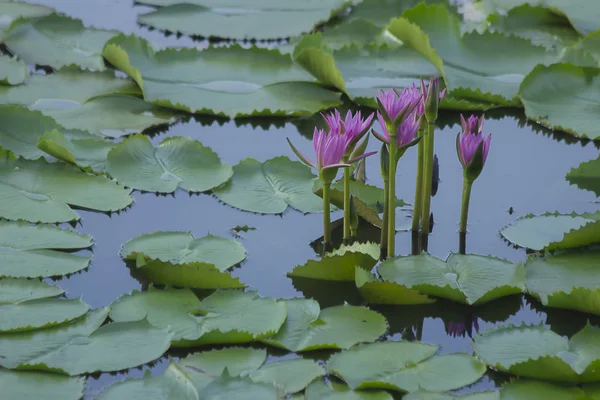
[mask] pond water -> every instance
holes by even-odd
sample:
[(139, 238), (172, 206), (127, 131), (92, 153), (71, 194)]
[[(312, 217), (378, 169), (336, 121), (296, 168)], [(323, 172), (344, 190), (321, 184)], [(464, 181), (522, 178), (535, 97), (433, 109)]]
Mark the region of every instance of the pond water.
[[(314, 297), (324, 307), (345, 302), (360, 304), (361, 300), (353, 286), (331, 285), (321, 288), (292, 280), (285, 275), (294, 267), (319, 255), (310, 244), (322, 235), (321, 214), (302, 214), (289, 208), (283, 215), (258, 215), (231, 208), (209, 195), (192, 195), (180, 190), (171, 196), (134, 192), (135, 202), (129, 209), (110, 215), (78, 210), (82, 218), (76, 229), (94, 237), (93, 262), (88, 270), (58, 281), (70, 299), (80, 297), (92, 307), (105, 307), (122, 295), (146, 284), (135, 279), (119, 255), (120, 245), (135, 236), (159, 230), (191, 231), (197, 238), (209, 233), (232, 238), (231, 228), (245, 225), (256, 228), (237, 237), (247, 250), (248, 258), (232, 273), (263, 296), (286, 298), (299, 296)], [(580, 190), (565, 181), (565, 174), (580, 163), (597, 157), (598, 149), (591, 143), (586, 144), (566, 136), (554, 135), (526, 120), (522, 113), (507, 110), (487, 115), (484, 131), (493, 135), (491, 151), (482, 174), (473, 187), (467, 242), (467, 252), (499, 257), (522, 263), (526, 257), (525, 249), (515, 249), (499, 236), (498, 231), (524, 214), (556, 211), (564, 213), (594, 211), (598, 209), (596, 197), (590, 192)], [(472, 351), (469, 334), (454, 336), (449, 332), (446, 325), (477, 321), (472, 333), (487, 329), (495, 323), (544, 322), (561, 334), (569, 335), (583, 327), (589, 316), (571, 311), (548, 310), (528, 297), (512, 296), (475, 309), (442, 302), (434, 306), (402, 307), (372, 307), (384, 314), (390, 322), (390, 335), (414, 338), (442, 346), (442, 352)], [(249, 121), (238, 122), (194, 118), (171, 125), (166, 131), (153, 134), (152, 141), (155, 145), (168, 136), (187, 136), (198, 140), (218, 153), (223, 161), (233, 165), (248, 157), (263, 161), (279, 155), (294, 157), (286, 142), (287, 137), (302, 151), (310, 152), (311, 120), (262, 120), (253, 127)], [(435, 223), (429, 242), (429, 253), (442, 259), (458, 249), (458, 226), (462, 185), (462, 169), (456, 155), (455, 139), (460, 127), (457, 114), (443, 113), (436, 135), (436, 148), (440, 169), (439, 189), (431, 204)], [(136, 17), (145, 7), (131, 5), (129, 0), (38, 0), (38, 2), (83, 20), (87, 26), (132, 32), (164, 45), (205, 47), (207, 42), (194, 42), (188, 37), (169, 36), (137, 26)], [(415, 182), (416, 150), (409, 150), (399, 163), (397, 196), (412, 204)], [(144, 373), (137, 369), (125, 374), (103, 374), (88, 380), (86, 398), (91, 398), (106, 385), (129, 376), (138, 377)], [(367, 183), (381, 187), (378, 155), (366, 161)], [(396, 238), (397, 254), (409, 254), (411, 249), (411, 232), (399, 232)], [(503, 382), (502, 376), (490, 374), (472, 387), (479, 389), (493, 387), (495, 382)], [(162, 373), (167, 364), (164, 359), (150, 368), (156, 374)], [(372, 228), (365, 238), (378, 240), (379, 231)], [(369, 150), (379, 150), (376, 140), (370, 140)], [(342, 217), (341, 210), (332, 214), (332, 222)]]

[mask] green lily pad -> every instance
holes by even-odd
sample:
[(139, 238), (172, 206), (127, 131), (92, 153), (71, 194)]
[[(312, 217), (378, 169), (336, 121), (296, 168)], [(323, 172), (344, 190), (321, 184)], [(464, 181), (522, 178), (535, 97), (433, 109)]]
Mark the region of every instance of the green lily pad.
[(41, 5), (37, 5), (18, 2), (7, 1), (0, 3), (0, 15), (2, 15), (2, 20), (0, 20), (0, 34), (9, 29), (14, 22), (20, 19), (32, 19), (45, 17), (53, 13), (52, 9)]
[(18, 304), (26, 301), (60, 296), (65, 291), (54, 285), (50, 285), (42, 281), (33, 279), (28, 279), (5, 278), (0, 280), (0, 305), (13, 304)]
[(105, 69), (102, 51), (105, 43), (117, 33), (113, 31), (104, 31), (84, 27), (83, 23), (79, 20), (57, 14), (53, 14), (43, 18), (18, 24), (2, 39), (12, 52), (29, 64), (43, 65), (58, 69), (72, 65), (92, 71), (101, 71)]
[(343, 0), (309, 1), (300, 3), (287, 1), (264, 1), (249, 3), (242, 0), (234, 1), (230, 0), (225, 3), (212, 0), (203, 1), (199, 0), (191, 1), (150, 1), (141, 2), (164, 6), (155, 11), (142, 15), (137, 19), (140, 23), (148, 25), (158, 29), (198, 36), (237, 39), (273, 39), (293, 37), (311, 31), (316, 25), (326, 22), (338, 10), (342, 9), (347, 2)]
[(378, 267), (378, 271), (383, 280), (396, 283), (417, 291), (425, 295), (446, 298), (454, 301), (471, 305), (485, 303), (504, 296), (520, 293), (524, 290), (525, 271), (522, 265), (515, 264), (497, 258), (471, 254), (467, 255), (452, 254), (446, 262), (424, 253), (417, 256), (402, 256), (387, 260)]
[(21, 222), (0, 221), (0, 277), (27, 278), (58, 276), (76, 272), (88, 267), (91, 257), (79, 255), (58, 250), (74, 250), (92, 247), (92, 240), (90, 236), (81, 234), (71, 230), (49, 225), (32, 225)]
[(577, 310), (594, 314), (600, 315), (600, 281), (598, 274), (600, 267), (600, 251), (596, 250), (581, 252), (576, 250), (553, 254), (547, 254), (543, 257), (530, 257), (526, 264), (526, 281), (527, 291), (539, 299), (545, 306)]
[(195, 238), (190, 232), (164, 231), (158, 231), (153, 233), (140, 235), (126, 242), (121, 249), (121, 257), (127, 260), (138, 260), (138, 267), (144, 266), (139, 257), (143, 256), (142, 260), (156, 260), (178, 264), (198, 262), (215, 265), (219, 270), (223, 271), (243, 261), (246, 257), (245, 249), (239, 242), (211, 235), (199, 238)]
[(22, 83), (26, 81), (29, 75), (27, 67), (24, 62), (16, 58), (5, 55), (1, 55), (0, 58), (0, 85), (4, 84), (13, 85), (17, 85)]
[(52, 118), (45, 116), (39, 111), (30, 110), (24, 107), (18, 106), (0, 106), (0, 118), (3, 122), (0, 128), (0, 145), (1, 147), (27, 159), (37, 159), (43, 156), (44, 152), (37, 148), (37, 144), (40, 138), (48, 131), (61, 128)]
[(547, 67), (542, 65), (538, 66), (531, 71), (521, 85), (520, 96), (524, 106), (526, 115), (529, 119), (551, 128), (567, 132), (578, 137), (588, 138), (593, 140), (600, 138), (599, 118), (600, 104), (600, 97), (598, 93), (600, 89), (600, 69), (586, 69), (569, 64), (556, 64)]
[(400, 341), (402, 342), (382, 342), (358, 346), (334, 355), (327, 362), (328, 371), (343, 379), (353, 389), (390, 389), (405, 392), (411, 392), (421, 389), (438, 392), (456, 389), (475, 382), (481, 378), (486, 372), (486, 365), (466, 354), (449, 354), (438, 356), (434, 356), (439, 347), (415, 342)]
[(283, 213), (289, 206), (305, 213), (322, 211), (322, 200), (312, 192), (315, 177), (307, 166), (286, 157), (277, 157), (261, 163), (251, 158), (243, 160), (237, 165), (233, 167), (233, 177), (225, 185), (214, 190), (215, 194), (219, 200), (234, 207), (247, 211), (266, 214), (276, 214)]
[(279, 389), (272, 385), (263, 383), (256, 383), (248, 378), (232, 377), (225, 371), (223, 375), (206, 386), (199, 394), (200, 398), (208, 400), (233, 399), (240, 400), (269, 399), (275, 400), (284, 398), (284, 393)]
[(102, 172), (105, 170), (105, 162), (109, 152), (118, 145), (113, 142), (99, 138), (68, 139), (61, 131), (55, 129), (44, 134), (39, 140), (37, 145), (39, 149), (59, 160), (75, 165), (87, 171)]
[(199, 142), (186, 137), (170, 137), (163, 140), (157, 148), (153, 147), (148, 137), (140, 134), (124, 140), (109, 153), (107, 161), (107, 172), (122, 184), (139, 190), (162, 193), (173, 193), (178, 187), (191, 192), (204, 192), (212, 189), (224, 183), (230, 179), (233, 173), (232, 168), (227, 164), (223, 164), (216, 153)]
[(499, 33), (472, 33), (461, 35), (460, 24), (456, 16), (450, 13), (444, 5), (436, 5), (428, 6), (421, 4), (404, 13), (401, 18), (394, 18), (387, 29), (400, 40), (421, 53), (441, 72), (448, 89), (452, 95), (508, 106), (515, 106), (519, 104), (518, 93), (520, 84), (533, 67), (539, 64), (549, 64), (555, 62), (559, 57), (558, 53), (547, 52), (545, 48), (533, 45), (530, 41), (514, 36), (505, 36)]
[(0, 308), (0, 333), (33, 330), (62, 324), (78, 318), (84, 315), (89, 310), (89, 306), (85, 304), (79, 299), (57, 299), (47, 298), (45, 299), (30, 300), (17, 304), (5, 305)]
[(67, 377), (55, 374), (48, 373), (0, 370), (0, 385), (3, 389), (2, 395), (7, 399), (17, 400), (24, 399), (35, 399), (48, 398), (66, 400), (79, 400), (84, 396), (85, 377)]
[(26, 83), (16, 86), (0, 86), (0, 104), (11, 104), (29, 106), (43, 110), (48, 109), (64, 108), (65, 104), (71, 106), (85, 103), (95, 97), (111, 94), (124, 94), (137, 95), (141, 94), (140, 88), (130, 79), (116, 78), (113, 71), (97, 72), (82, 71), (72, 68), (66, 68), (52, 74), (44, 75), (34, 74), (30, 76)]
[(314, 380), (325, 375), (326, 373), (325, 369), (314, 361), (306, 359), (293, 359), (278, 361), (267, 364), (256, 370), (252, 371), (248, 375), (252, 381), (271, 384), (281, 388), (288, 393), (296, 393), (302, 391)]
[(132, 203), (131, 190), (123, 187), (103, 176), (96, 176), (83, 172), (74, 166), (62, 163), (49, 163), (43, 159), (32, 161), (15, 158), (11, 153), (0, 149), (0, 201), (0, 216), (9, 219), (21, 219), (33, 222), (60, 222), (75, 221), (80, 218), (68, 205), (77, 207), (106, 212), (117, 211), (125, 208)]
[(388, 304), (395, 305), (418, 304), (429, 304), (437, 301), (422, 294), (418, 291), (396, 283), (377, 279), (374, 275), (364, 269), (357, 266), (355, 269), (355, 279), (356, 285), (362, 297), (370, 304)]
[(474, 340), (474, 349), (480, 359), (490, 366), (498, 370), (508, 372), (515, 375), (542, 380), (573, 383), (587, 383), (600, 381), (600, 373), (598, 369), (600, 362), (600, 349), (598, 345), (600, 337), (600, 329), (589, 324), (569, 340), (542, 326), (535, 326), (503, 327), (478, 335)]
[(567, 180), (581, 189), (592, 191), (598, 196), (600, 196), (600, 155), (597, 159), (581, 163), (578, 167), (570, 170), (566, 177)]
[(287, 305), (287, 318), (281, 329), (273, 337), (260, 340), (270, 345), (296, 352), (324, 349), (344, 349), (349, 348), (358, 343), (374, 341), (387, 331), (387, 322), (383, 316), (367, 308), (347, 305), (331, 307), (321, 310), (318, 303), (313, 299), (297, 299), (284, 300)]
[(203, 262), (191, 262), (184, 264), (176, 264), (154, 260), (144, 261), (143, 266), (138, 266), (138, 270), (151, 282), (158, 284), (199, 289), (237, 289), (247, 287), (238, 277), (233, 277), (229, 271), (219, 269), (217, 266)]
[(145, 100), (151, 103), (188, 112), (232, 117), (253, 116), (309, 116), (318, 111), (340, 104), (340, 96), (316, 84), (312, 76), (294, 64), (288, 55), (282, 55), (279, 51), (254, 48), (245, 50), (239, 46), (217, 48), (213, 47), (201, 52), (195, 49), (170, 49), (157, 51), (146, 41), (137, 37), (120, 35), (110, 40), (106, 46), (103, 55), (112, 64), (132, 77), (143, 89)]
[(375, 390), (350, 390), (347, 385), (332, 380), (325, 382), (322, 380), (317, 380), (307, 387), (304, 399), (307, 400), (393, 400), (393, 397), (388, 392)]
[(500, 230), (502, 237), (514, 245), (535, 250), (549, 250), (574, 248), (600, 242), (600, 212), (595, 213), (573, 214), (546, 214), (538, 216), (529, 215), (519, 219), (514, 223)]
[(440, 4), (449, 5), (449, 1), (445, 0), (405, 0), (400, 2), (393, 0), (364, 0), (353, 6), (348, 17), (351, 20), (359, 19), (368, 21), (378, 26), (384, 27), (387, 26), (392, 18), (402, 15), (407, 10), (413, 8), (417, 5), (422, 2), (426, 4)]
[(23, 364), (19, 365), (19, 369), (47, 370), (60, 373), (64, 373), (72, 376), (100, 371), (117, 371), (141, 365), (157, 359), (169, 348), (172, 336), (167, 330), (157, 329), (145, 321), (113, 323), (102, 326), (89, 336), (77, 338), (48, 353), (40, 354)]
[(31, 362), (42, 354), (49, 354), (66, 345), (76, 338), (85, 338), (89, 336), (100, 327), (105, 320), (108, 313), (108, 308), (91, 311), (87, 315), (72, 322), (34, 331), (9, 333), (0, 335), (0, 353), (4, 357), (0, 357), (0, 365), (6, 368), (13, 369)]
[(497, 13), (489, 16), (488, 21), (492, 30), (506, 34), (515, 35), (530, 40), (533, 44), (543, 46), (551, 50), (558, 48), (563, 49), (572, 45), (580, 38), (580, 34), (571, 27), (567, 18), (552, 11), (551, 9), (540, 6), (532, 6), (527, 3), (521, 6), (509, 10), (505, 16)]
[(378, 260), (380, 255), (380, 249), (378, 245), (374, 243), (357, 243), (347, 246), (342, 246), (332, 252), (325, 254), (320, 260), (309, 260), (304, 264), (296, 267), (286, 275), (290, 277), (297, 277), (326, 280), (341, 281), (355, 281), (355, 266), (369, 271), (374, 267)]

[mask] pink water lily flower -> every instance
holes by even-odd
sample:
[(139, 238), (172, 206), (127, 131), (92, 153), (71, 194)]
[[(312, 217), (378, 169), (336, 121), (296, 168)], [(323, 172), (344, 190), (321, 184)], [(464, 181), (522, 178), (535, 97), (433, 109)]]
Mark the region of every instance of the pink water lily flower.
[[(415, 115), (403, 121), (397, 128), (395, 142), (397, 148), (400, 149), (412, 145), (417, 138), (417, 134), (421, 118)], [(378, 111), (377, 116), (378, 120), (383, 130), (383, 135), (373, 130), (373, 134), (381, 141), (390, 145), (390, 135), (382, 115)]]
[(338, 134), (346, 136), (350, 143), (352, 145), (362, 138), (370, 126), (373, 118), (373, 112), (364, 119), (360, 110), (353, 114), (350, 110), (346, 113), (345, 118), (342, 118), (338, 110), (336, 108), (334, 111), (328, 114), (322, 114), (329, 128), (330, 134)]
[(401, 93), (398, 89), (393, 89), (380, 91), (377, 97), (377, 101), (379, 106), (379, 113), (381, 114), (385, 121), (390, 121), (400, 125), (404, 120), (409, 118), (421, 101), (422, 97), (416, 88), (405, 88)]
[(482, 136), (483, 116), (479, 119), (473, 115), (466, 121), (461, 114), (461, 120), (463, 128), (462, 135), (460, 133), (457, 137), (457, 149), (459, 158), (463, 168), (467, 168), (472, 164), (474, 156), (481, 145), (482, 159), (481, 169), (486, 161), (490, 146), (491, 140), (491, 134), (486, 137)]

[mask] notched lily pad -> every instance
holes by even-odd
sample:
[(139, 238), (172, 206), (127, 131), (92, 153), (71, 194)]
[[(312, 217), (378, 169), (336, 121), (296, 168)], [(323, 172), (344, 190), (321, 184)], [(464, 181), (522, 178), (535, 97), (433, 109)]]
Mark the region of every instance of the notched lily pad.
[(154, 148), (146, 135), (136, 135), (126, 139), (109, 152), (106, 164), (107, 172), (122, 184), (139, 190), (162, 193), (172, 193), (178, 188), (193, 192), (204, 192), (219, 186), (229, 180), (233, 173), (232, 168), (228, 165), (221, 162), (217, 154), (209, 148), (204, 146), (199, 142), (186, 137), (170, 137), (163, 140), (158, 147)]
[(64, 293), (65, 291), (54, 285), (50, 285), (42, 281), (34, 279), (16, 278), (4, 278), (0, 280), (0, 305), (11, 304), (18, 304), (25, 301), (32, 300), (55, 297)]
[(386, 281), (379, 279), (371, 273), (357, 266), (355, 269), (355, 279), (356, 285), (362, 297), (370, 304), (386, 304), (395, 305), (418, 304), (429, 304), (437, 301), (422, 294), (416, 290), (410, 289), (403, 285), (398, 284), (394, 282)]
[(582, 189), (594, 192), (598, 196), (600, 196), (600, 155), (597, 159), (581, 163), (578, 167), (570, 170), (566, 177), (567, 180), (571, 183)]
[(29, 75), (27, 67), (23, 61), (16, 58), (5, 55), (0, 55), (0, 85), (6, 84), (9, 85), (17, 85), (22, 83), (26, 81)]
[(334, 380), (329, 380), (326, 382), (322, 380), (316, 380), (310, 385), (306, 389), (304, 397), (305, 400), (389, 400), (394, 400), (391, 394), (385, 391), (379, 390), (351, 390), (346, 384), (338, 382)]
[(82, 377), (67, 377), (51, 373), (32, 372), (24, 371), (13, 371), (1, 369), (0, 372), (0, 387), (2, 387), (2, 394), (7, 399), (48, 398), (66, 400), (78, 400), (83, 397), (86, 378)]
[(84, 315), (89, 310), (89, 306), (85, 304), (79, 299), (58, 299), (47, 298), (41, 299), (31, 300), (16, 304), (6, 305), (0, 306), (0, 333), (26, 331), (49, 327), (62, 324), (78, 318)]

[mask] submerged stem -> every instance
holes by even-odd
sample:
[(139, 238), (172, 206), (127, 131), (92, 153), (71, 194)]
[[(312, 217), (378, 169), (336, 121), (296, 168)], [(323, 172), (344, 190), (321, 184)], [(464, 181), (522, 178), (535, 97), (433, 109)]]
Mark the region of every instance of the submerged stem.
[(350, 167), (344, 167), (344, 195), (343, 208), (344, 212), (343, 219), (343, 239), (345, 243), (350, 240), (351, 233), (350, 224)]
[(461, 212), (460, 225), (459, 232), (462, 234), (466, 234), (470, 199), (472, 183), (469, 183), (465, 178), (463, 185), (462, 199)]
[(433, 164), (434, 152), (434, 123), (428, 121), (427, 126), (427, 131), (423, 140), (425, 141), (424, 154), (424, 162), (422, 196), (422, 202), (423, 206), (421, 212), (421, 223), (423, 234), (429, 234), (430, 216), (431, 193), (432, 187)]

